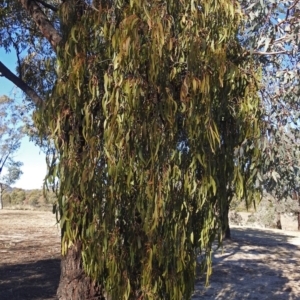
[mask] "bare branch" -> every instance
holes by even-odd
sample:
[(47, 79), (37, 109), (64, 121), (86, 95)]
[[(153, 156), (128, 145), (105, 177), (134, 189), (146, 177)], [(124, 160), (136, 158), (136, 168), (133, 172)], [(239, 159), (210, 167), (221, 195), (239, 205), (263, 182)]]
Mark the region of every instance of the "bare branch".
[(288, 38), (288, 36), (286, 35), (284, 36), (283, 36), (273, 41), (272, 45), (273, 43), (273, 45), (281, 42)]
[[(37, 1), (42, 4), (48, 4), (41, 0), (19, 0), (23, 7), (31, 17), (43, 35), (50, 43), (55, 51), (62, 39), (58, 31), (56, 30), (42, 10), (40, 6), (37, 3)], [(34, 102), (37, 107), (42, 107), (44, 103), (43, 99), (30, 87), (20, 78), (19, 78), (14, 74), (0, 61), (0, 76), (4, 76), (19, 88)]]
[(19, 0), (22, 5), (27, 12), (28, 12), (39, 29), (44, 36), (50, 43), (55, 50), (62, 39), (59, 33), (54, 27), (48, 19), (38, 4), (33, 0)]
[(4, 159), (3, 160), (2, 162), (2, 158), (0, 162), (1, 164), (0, 169), (0, 173), (1, 175), (4, 166), (8, 158), (11, 153), (8, 153)]
[(296, 0), (288, 9), (286, 15), (286, 21), (288, 19), (290, 11), (296, 6), (299, 1), (300, 0)]
[(262, 55), (273, 55), (284, 54), (288, 54), (291, 52), (289, 51), (283, 50), (281, 51), (270, 52), (258, 51), (253, 51), (253, 54)]
[(277, 22), (276, 27), (280, 26), (280, 25), (289, 21), (288, 19), (289, 17), (290, 11), (297, 5), (300, 0), (296, 0), (290, 7), (288, 7), (286, 14), (285, 19), (284, 19), (278, 23)]
[(37, 93), (22, 80), (17, 76), (14, 74), (0, 61), (0, 75), (3, 76), (9, 80), (13, 83), (24, 92), (27, 96), (31, 98), (34, 103), (39, 107), (42, 107), (44, 102), (43, 101), (41, 97), (39, 97)]
[(275, 25), (276, 28), (280, 26), (282, 24), (288, 22), (288, 20), (284, 19), (282, 20)]

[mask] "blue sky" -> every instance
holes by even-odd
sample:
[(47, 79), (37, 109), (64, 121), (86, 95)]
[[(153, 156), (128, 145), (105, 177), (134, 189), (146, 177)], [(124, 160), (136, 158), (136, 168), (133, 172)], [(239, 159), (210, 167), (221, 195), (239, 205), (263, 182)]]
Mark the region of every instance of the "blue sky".
[[(32, 142), (30, 142), (28, 137), (24, 137), (22, 141), (21, 147), (18, 152), (14, 156), (15, 160), (23, 162), (22, 170), (23, 174), (17, 182), (12, 186), (26, 189), (38, 189), (42, 187), (44, 178), (46, 173), (46, 169), (45, 154)], [(0, 95), (6, 95), (14, 99), (16, 96), (18, 99), (16, 92), (18, 93), (18, 89), (8, 80), (4, 77), (0, 77)], [(16, 63), (16, 57), (14, 52), (9, 53), (7, 54), (4, 49), (0, 48), (0, 61), (3, 63), (13, 72), (15, 71)]]

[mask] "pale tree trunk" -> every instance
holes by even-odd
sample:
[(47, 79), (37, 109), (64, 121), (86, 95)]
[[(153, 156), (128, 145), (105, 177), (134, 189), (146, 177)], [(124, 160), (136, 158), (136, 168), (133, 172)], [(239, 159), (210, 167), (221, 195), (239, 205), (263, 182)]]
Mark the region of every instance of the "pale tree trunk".
[(59, 300), (104, 300), (106, 299), (100, 286), (85, 274), (83, 269), (81, 255), (81, 245), (79, 241), (78, 243), (70, 247), (66, 255), (62, 257), (61, 264), (61, 273), (59, 285), (57, 292), (57, 296)]
[(300, 196), (298, 191), (294, 191), (292, 194), (292, 198), (294, 201), (298, 201), (298, 208), (299, 209), (295, 210), (295, 214), (297, 215), (298, 229), (299, 232), (300, 230)]
[(297, 214), (298, 218), (298, 229), (300, 232), (300, 197), (298, 193), (297, 194), (298, 202), (299, 210)]
[(2, 200), (3, 196), (2, 198), (3, 194), (3, 185), (4, 184), (0, 183), (0, 210), (4, 209), (3, 208), (3, 198)]

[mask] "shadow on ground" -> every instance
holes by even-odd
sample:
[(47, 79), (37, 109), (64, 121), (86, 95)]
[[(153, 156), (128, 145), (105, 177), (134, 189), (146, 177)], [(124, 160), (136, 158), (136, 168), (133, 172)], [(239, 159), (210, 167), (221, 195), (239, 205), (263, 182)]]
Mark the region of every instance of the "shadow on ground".
[(12, 265), (8, 264), (0, 267), (0, 300), (52, 300), (56, 299), (56, 291), (58, 286), (60, 273), (60, 259), (47, 259), (33, 262)]
[(296, 236), (282, 234), (275, 232), (249, 228), (232, 228), (232, 241), (224, 241), (223, 253), (220, 249), (215, 252), (213, 256), (213, 273), (210, 280), (210, 284), (206, 289), (204, 286), (205, 280), (204, 276), (199, 278), (196, 287), (195, 294), (192, 299), (237, 300), (293, 300), (300, 299), (300, 247), (288, 242)]

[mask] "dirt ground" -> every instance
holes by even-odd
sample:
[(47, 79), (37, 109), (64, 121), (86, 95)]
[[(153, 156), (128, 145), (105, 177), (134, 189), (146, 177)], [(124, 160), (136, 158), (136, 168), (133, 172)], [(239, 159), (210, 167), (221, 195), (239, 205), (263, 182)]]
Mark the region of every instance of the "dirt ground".
[(0, 300), (54, 300), (59, 279), (60, 273), (60, 231), (56, 224), (55, 216), (49, 212), (33, 211), (11, 210), (2, 210), (0, 213)]
[[(232, 240), (224, 242), (223, 250), (216, 250), (213, 259), (213, 274), (211, 278), (209, 287), (204, 287), (204, 277), (198, 278), (195, 294), (192, 299), (243, 300), (293, 300), (300, 299), (300, 231), (273, 230), (251, 227), (233, 226), (232, 231)], [(0, 214), (0, 300), (54, 300), (59, 279), (60, 271), (60, 231), (56, 224), (54, 215), (48, 212), (30, 211), (2, 210)], [(283, 223), (283, 229), (294, 229), (298, 225), (291, 220), (285, 219)]]

